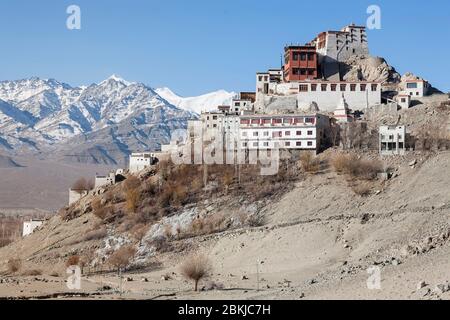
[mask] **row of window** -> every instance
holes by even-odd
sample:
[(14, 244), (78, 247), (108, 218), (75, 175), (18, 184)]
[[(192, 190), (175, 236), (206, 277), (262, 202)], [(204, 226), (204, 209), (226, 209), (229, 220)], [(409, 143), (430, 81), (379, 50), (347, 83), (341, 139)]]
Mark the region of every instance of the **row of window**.
[(293, 68), (292, 70), (292, 74), (295, 75), (314, 75), (316, 71), (316, 69), (312, 68)]
[[(272, 137), (275, 138), (283, 137), (283, 131), (273, 131), (272, 133)], [(284, 131), (284, 137), (290, 137), (291, 135), (291, 131)], [(261, 134), (257, 131), (254, 131), (252, 134), (253, 137), (259, 137), (260, 135)], [(267, 137), (271, 136), (270, 135), (269, 131), (264, 131), (262, 135), (262, 136)], [(311, 136), (314, 134), (313, 130), (308, 130), (306, 134), (308, 135), (306, 136)], [(295, 132), (296, 137), (297, 136), (302, 136), (302, 131), (299, 130)], [(248, 137), (248, 133), (247, 131), (243, 131), (242, 133), (242, 137)]]
[(299, 118), (291, 118), (285, 117), (287, 118), (277, 118), (271, 119), (273, 118), (251, 119), (241, 119), (241, 125), (251, 125), (249, 124), (256, 125), (254, 124), (259, 125), (280, 124), (311, 124), (311, 125), (316, 123), (315, 118), (311, 117)]
[[(290, 141), (283, 142), (285, 147), (294, 147), (292, 146), (301, 147), (307, 146), (309, 147), (313, 147), (313, 141), (296, 141), (295, 143)], [(269, 147), (269, 142), (252, 142), (250, 145), (253, 147)], [(243, 142), (241, 146), (245, 148), (249, 146), (249, 143), (247, 142)]]
[[(320, 84), (320, 91), (324, 92), (328, 90), (328, 86), (330, 86), (330, 91), (337, 91), (338, 85), (338, 84)], [(309, 85), (307, 84), (300, 84), (299, 87), (299, 91), (302, 92), (308, 92), (309, 90)], [(343, 92), (347, 91), (347, 88), (348, 84), (339, 84), (339, 87), (340, 91)], [(319, 85), (317, 84), (311, 84), (311, 92), (313, 92), (318, 91)], [(354, 92), (357, 91), (358, 84), (350, 84), (350, 91)], [(363, 92), (367, 90), (367, 84), (359, 84), (359, 90)], [(370, 87), (371, 91), (373, 92), (377, 91), (378, 87), (378, 84), (371, 84)]]

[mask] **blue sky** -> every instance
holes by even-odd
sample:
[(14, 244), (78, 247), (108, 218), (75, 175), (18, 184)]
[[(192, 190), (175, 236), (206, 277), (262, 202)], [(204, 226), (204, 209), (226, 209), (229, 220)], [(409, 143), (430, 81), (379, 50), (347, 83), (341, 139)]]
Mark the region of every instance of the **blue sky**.
[[(450, 2), (446, 0), (421, 1), (417, 0), (373, 1), (358, 0), (334, 1), (270, 0), (130, 0), (126, 1), (86, 0), (1, 0), (0, 5), (0, 32), (1, 38), (0, 80), (12, 80), (35, 76), (57, 79), (73, 85), (89, 84), (103, 80), (112, 74), (118, 74), (127, 80), (143, 82), (153, 87), (168, 86), (182, 96), (196, 95), (219, 89), (234, 91), (254, 90), (255, 72), (280, 65), (280, 55), (286, 43), (306, 43), (322, 31), (339, 29), (349, 23), (365, 24), (367, 18), (366, 9), (371, 4), (380, 5), (382, 12), (382, 30), (368, 31), (371, 54), (385, 57), (402, 74), (410, 70), (427, 79), (441, 90), (450, 91), (449, 71), (450, 35)], [(81, 7), (82, 30), (71, 30), (66, 29), (66, 9), (71, 3)]]

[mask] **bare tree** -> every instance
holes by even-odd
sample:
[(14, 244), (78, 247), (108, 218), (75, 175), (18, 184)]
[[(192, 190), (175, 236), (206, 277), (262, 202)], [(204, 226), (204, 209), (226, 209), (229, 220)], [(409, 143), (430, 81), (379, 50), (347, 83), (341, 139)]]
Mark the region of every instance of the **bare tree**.
[(84, 191), (88, 191), (93, 189), (94, 185), (92, 181), (90, 181), (84, 178), (80, 178), (73, 184), (71, 189), (80, 193)]
[(186, 279), (194, 281), (194, 290), (198, 292), (198, 284), (201, 279), (208, 277), (211, 271), (211, 265), (209, 259), (205, 256), (200, 254), (196, 254), (188, 257), (181, 266), (180, 270), (182, 274)]

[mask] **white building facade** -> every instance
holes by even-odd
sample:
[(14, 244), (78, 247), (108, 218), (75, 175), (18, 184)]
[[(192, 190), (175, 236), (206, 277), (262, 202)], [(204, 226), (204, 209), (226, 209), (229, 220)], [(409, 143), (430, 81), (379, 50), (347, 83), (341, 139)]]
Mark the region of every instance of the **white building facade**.
[(404, 84), (404, 89), (407, 94), (408, 94), (413, 98), (420, 98), (426, 96), (429, 92), (431, 87), (429, 83), (426, 81), (421, 79), (419, 80), (406, 80)]
[(116, 172), (111, 171), (108, 175), (96, 175), (95, 180), (95, 188), (97, 188), (105, 186), (114, 185), (116, 182)]
[(129, 171), (132, 173), (136, 173), (143, 170), (148, 167), (152, 165), (156, 162), (156, 158), (154, 154), (149, 152), (145, 152), (141, 153), (133, 153), (130, 155), (129, 162)]
[(292, 150), (313, 150), (320, 151), (323, 142), (326, 137), (326, 133), (330, 126), (330, 120), (327, 116), (319, 114), (311, 115), (290, 115), (248, 115), (240, 117), (240, 145), (242, 149), (254, 150), (257, 149), (272, 149), (276, 148)]
[(404, 155), (406, 151), (406, 134), (407, 134), (405, 126), (380, 126), (379, 131), (379, 147), (380, 155), (384, 156), (399, 155)]
[(23, 224), (23, 237), (25, 237), (31, 234), (39, 227), (44, 223), (44, 220), (36, 219), (32, 219), (29, 221), (25, 221)]

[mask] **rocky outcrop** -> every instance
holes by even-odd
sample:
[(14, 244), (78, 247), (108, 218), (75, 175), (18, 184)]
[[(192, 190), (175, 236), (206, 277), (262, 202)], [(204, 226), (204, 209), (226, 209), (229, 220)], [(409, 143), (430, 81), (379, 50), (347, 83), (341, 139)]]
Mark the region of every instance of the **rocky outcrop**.
[(379, 82), (392, 84), (393, 83), (399, 83), (401, 80), (401, 76), (395, 69), (395, 68), (389, 65), (384, 58), (380, 57), (364, 56), (355, 55), (345, 62), (345, 72), (343, 79), (347, 81), (379, 81)]

